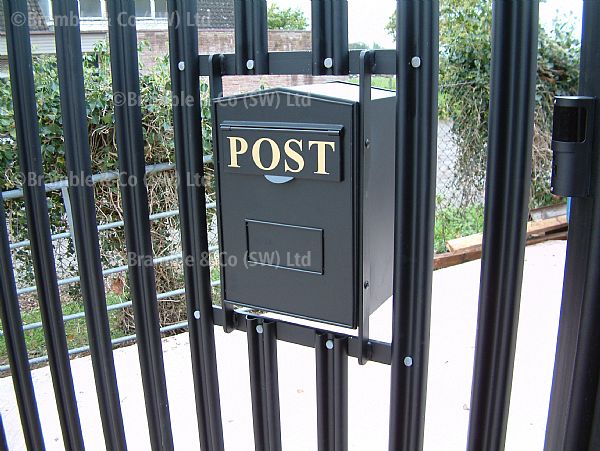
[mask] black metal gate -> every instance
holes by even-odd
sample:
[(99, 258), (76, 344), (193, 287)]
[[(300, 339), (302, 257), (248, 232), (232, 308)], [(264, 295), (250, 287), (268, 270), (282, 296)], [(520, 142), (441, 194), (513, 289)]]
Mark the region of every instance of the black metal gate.
[[(320, 451), (348, 449), (348, 356), (392, 366), (389, 450), (415, 451), (423, 448), (432, 271), (437, 117), (438, 2), (434, 0), (397, 0), (397, 50), (348, 51), (347, 0), (312, 0), (312, 52), (268, 52), (265, 0), (235, 0), (236, 54), (198, 55), (197, 0), (169, 0), (169, 35), (172, 93), (191, 102), (174, 101), (173, 105), (183, 256), (196, 264), (184, 266), (198, 432), (203, 451), (224, 449), (213, 326), (247, 332), (255, 445), (257, 451), (281, 449), (276, 344), (278, 340), (315, 348), (316, 365), (318, 442)], [(209, 76), (212, 97), (221, 96), (223, 76), (260, 74), (359, 75), (362, 84), (369, 86), (371, 74), (394, 74), (397, 81), (395, 224), (393, 283), (393, 343), (370, 340), (365, 326), (358, 335), (342, 334), (212, 306), (210, 276), (205, 257), (208, 250), (205, 192), (201, 185), (180, 182), (203, 173), (199, 76)], [(532, 135), (538, 17), (538, 1), (494, 1), (492, 75), (484, 237), (477, 340), (468, 449), (475, 451), (504, 449), (515, 345), (526, 230)], [(557, 358), (546, 444), (548, 450), (600, 449), (600, 399), (597, 395), (600, 364), (600, 229), (600, 137), (595, 138), (589, 196), (574, 199)], [(84, 449), (62, 317), (44, 187), (28, 24), (13, 18), (28, 16), (27, 0), (3, 0), (20, 163), (35, 273), (53, 384), (66, 449)], [(128, 253), (136, 258), (129, 271), (144, 394), (152, 449), (173, 449), (153, 271), (147, 193), (144, 183), (129, 183), (144, 178), (144, 148), (139, 101), (116, 104), (116, 134)], [(92, 185), (81, 183), (69, 187), (74, 215), (73, 223), (90, 346), (106, 448), (113, 450), (127, 449), (112, 352), (97, 233)], [(53, 0), (64, 134), (68, 172), (86, 179), (92, 177), (88, 144), (79, 21), (60, 19), (78, 17), (77, 0)], [(4, 210), (0, 204), (0, 274), (2, 323), (27, 447), (33, 450), (45, 448), (28, 362), (13, 273)], [(136, 100), (140, 95), (134, 1), (130, 0), (107, 1), (114, 95)], [(600, 1), (585, 0), (580, 94), (600, 97)], [(596, 130), (600, 129), (600, 114), (596, 114)]]

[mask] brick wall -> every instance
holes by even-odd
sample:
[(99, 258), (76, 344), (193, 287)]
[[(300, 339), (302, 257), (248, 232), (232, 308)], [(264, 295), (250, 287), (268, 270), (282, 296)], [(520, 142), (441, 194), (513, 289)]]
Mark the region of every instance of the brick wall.
[[(335, 79), (343, 79), (347, 77), (317, 77), (302, 75), (286, 76), (272, 76), (259, 75), (255, 76), (232, 76), (224, 77), (223, 82), (224, 95), (228, 95), (256, 90), (263, 86), (268, 88), (272, 87), (308, 84)], [(311, 31), (287, 31), (269, 30), (269, 51), (306, 51), (311, 49)], [(234, 30), (204, 30), (199, 31), (200, 54), (221, 53), (234, 53)], [(140, 60), (145, 67), (150, 67), (158, 57), (168, 54), (168, 34), (166, 30), (158, 30), (156, 31), (138, 31), (138, 40), (148, 42), (150, 47), (141, 53)]]

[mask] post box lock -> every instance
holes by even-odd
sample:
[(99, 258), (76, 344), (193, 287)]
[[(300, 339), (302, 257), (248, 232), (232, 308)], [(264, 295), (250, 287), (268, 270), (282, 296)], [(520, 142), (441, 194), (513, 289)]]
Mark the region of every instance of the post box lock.
[(591, 176), (591, 156), (593, 140), (596, 98), (580, 96), (562, 96), (555, 99), (554, 110), (552, 140), (553, 161), (551, 186), (553, 194), (569, 197), (585, 197), (589, 195)]

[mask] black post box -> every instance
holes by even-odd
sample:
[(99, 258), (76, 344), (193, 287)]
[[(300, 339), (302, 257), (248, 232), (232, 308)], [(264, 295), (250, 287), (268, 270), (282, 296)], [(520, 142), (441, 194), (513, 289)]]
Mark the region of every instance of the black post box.
[(290, 88), (261, 91), (243, 95), (214, 99), (213, 109), (216, 141), (215, 164), (217, 176), (219, 237), (221, 249), (223, 302), (354, 328), (358, 326), (359, 308), (369, 314), (391, 295), (393, 258), (395, 92), (372, 88), (368, 105), (360, 105), (358, 85), (335, 82)]

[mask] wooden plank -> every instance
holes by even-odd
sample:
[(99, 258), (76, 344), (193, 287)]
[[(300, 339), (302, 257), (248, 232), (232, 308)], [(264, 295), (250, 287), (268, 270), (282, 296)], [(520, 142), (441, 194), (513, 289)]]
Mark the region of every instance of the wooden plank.
[[(530, 221), (527, 225), (527, 237), (538, 236), (543, 235), (550, 232), (563, 230), (567, 228), (567, 220), (566, 215), (560, 215), (562, 216), (553, 217), (537, 221)], [(481, 248), (482, 242), (482, 233), (462, 237), (447, 241), (446, 248), (451, 252), (455, 252), (461, 250), (473, 250)]]
[(475, 260), (481, 257), (481, 245), (479, 249), (472, 249), (462, 250), (440, 254), (434, 255), (433, 269), (436, 270), (448, 267), (453, 266)]
[[(467, 248), (441, 254), (437, 254), (434, 256), (433, 269), (436, 270), (464, 263), (481, 258), (482, 248), (481, 244), (478, 246), (472, 246)], [(566, 240), (568, 232), (565, 230), (542, 234), (532, 234), (528, 236), (526, 245), (531, 245), (540, 243), (545, 241), (556, 240)]]

